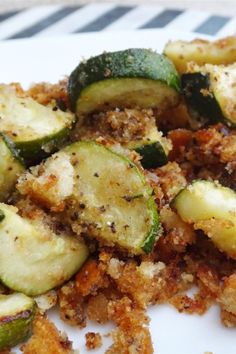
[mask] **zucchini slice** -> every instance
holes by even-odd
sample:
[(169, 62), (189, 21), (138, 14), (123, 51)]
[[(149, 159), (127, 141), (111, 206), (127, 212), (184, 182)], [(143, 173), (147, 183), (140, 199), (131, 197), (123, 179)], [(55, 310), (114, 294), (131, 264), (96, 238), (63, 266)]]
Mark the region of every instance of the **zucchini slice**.
[(236, 36), (231, 36), (211, 42), (206, 40), (198, 39), (189, 42), (180, 40), (176, 41), (169, 41), (166, 45), (164, 49), (164, 53), (169, 59), (173, 61), (179, 73), (185, 73), (189, 62), (193, 61), (199, 65), (203, 65), (207, 63), (211, 64), (220, 65), (225, 65), (233, 63), (236, 61)]
[(22, 97), (17, 94), (16, 90), (13, 86), (5, 85), (0, 85), (0, 131), (8, 135), (13, 141), (20, 154), (27, 164), (32, 164), (53, 152), (59, 147), (68, 136), (75, 119), (73, 114), (64, 112), (49, 106), (44, 106), (35, 101), (30, 97)]
[(65, 195), (61, 191), (59, 179), (57, 187), (47, 188), (44, 195), (38, 195), (39, 200), (49, 199), (54, 200), (59, 204), (59, 196), (61, 202), (65, 203), (65, 217), (76, 233), (85, 233), (102, 241), (106, 244), (119, 246), (134, 254), (138, 254), (151, 251), (156, 238), (159, 222), (155, 203), (151, 195), (152, 191), (146, 182), (143, 174), (129, 159), (110, 150), (100, 144), (90, 141), (83, 141), (72, 144), (49, 158), (41, 165), (40, 169), (32, 169), (33, 175), (27, 174), (18, 187), (22, 191), (34, 198), (36, 190), (43, 191), (37, 184), (55, 167), (55, 162), (59, 160), (70, 161), (74, 171), (72, 175), (69, 166), (63, 172), (67, 177), (67, 183), (70, 187)]
[(90, 58), (85, 62), (81, 62), (71, 74), (69, 78), (68, 91), (72, 108), (80, 119), (96, 111), (100, 112), (117, 108), (156, 108), (160, 111), (177, 104), (179, 99), (179, 77), (173, 64), (169, 59), (153, 51), (145, 49), (129, 49), (123, 51), (104, 53), (98, 56)]
[(49, 222), (45, 220), (46, 216), (40, 218), (35, 216), (33, 220), (24, 218), (17, 214), (17, 208), (1, 203), (0, 204), (0, 210), (5, 216), (0, 223), (0, 278), (3, 283), (11, 289), (21, 292), (28, 295), (39, 295), (55, 287), (60, 285), (71, 277), (75, 273), (76, 273), (88, 256), (88, 252), (87, 248), (82, 242), (71, 236), (69, 236), (62, 232), (57, 234), (48, 226)]
[(222, 251), (226, 252), (230, 256), (236, 260), (236, 193), (232, 190), (219, 184), (218, 182), (214, 182), (201, 180), (195, 180), (192, 184), (180, 191), (173, 201), (172, 204), (180, 216), (185, 222), (194, 224), (194, 228), (203, 230), (211, 239), (214, 244)]
[(25, 169), (22, 162), (19, 157), (17, 151), (11, 141), (5, 136), (0, 134), (0, 201), (4, 201), (8, 198), (14, 187), (19, 176)]
[(159, 167), (166, 164), (168, 161), (168, 154), (171, 149), (171, 145), (167, 139), (163, 138), (161, 133), (157, 129), (156, 127), (152, 127), (147, 135), (141, 140), (131, 141), (124, 146), (130, 149), (130, 150), (134, 150), (140, 154), (142, 158), (141, 161), (142, 166), (147, 169)]
[(182, 90), (186, 101), (190, 109), (190, 112), (194, 118), (206, 124), (213, 123), (220, 121), (226, 123), (229, 127), (236, 128), (236, 112), (235, 108), (236, 104), (236, 63), (225, 67), (223, 66), (216, 66), (208, 64), (200, 68), (194, 64), (190, 68), (191, 72), (182, 75)]
[(8, 347), (12, 347), (24, 341), (30, 335), (32, 323), (34, 317), (36, 306), (35, 301), (31, 298), (20, 293), (15, 293), (10, 295), (0, 295), (0, 351)]

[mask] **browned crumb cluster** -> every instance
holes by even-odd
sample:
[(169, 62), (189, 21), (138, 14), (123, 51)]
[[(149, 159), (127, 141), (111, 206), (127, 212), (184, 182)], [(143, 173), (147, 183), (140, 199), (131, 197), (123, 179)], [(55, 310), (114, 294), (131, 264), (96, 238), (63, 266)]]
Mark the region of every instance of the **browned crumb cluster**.
[(100, 334), (99, 333), (89, 332), (85, 334), (86, 340), (86, 347), (88, 350), (92, 350), (98, 348), (102, 346), (102, 338)]
[(119, 110), (95, 114), (87, 120), (84, 124), (76, 133), (75, 138), (78, 139), (95, 139), (101, 136), (106, 139), (110, 140), (111, 139), (117, 142), (126, 143), (132, 140), (137, 140), (141, 139), (146, 135), (149, 130), (155, 123), (155, 119), (153, 111), (150, 109), (148, 110), (126, 109), (121, 111)]
[[(184, 223), (172, 208), (169, 203), (180, 190), (196, 178), (218, 180), (224, 185), (236, 190), (236, 133), (221, 124), (194, 131), (190, 129), (188, 113), (184, 104), (180, 103), (178, 107), (158, 117), (158, 123), (173, 146), (169, 156), (169, 161), (165, 166), (144, 172), (154, 191), (154, 196), (159, 213), (162, 226), (162, 234), (151, 254), (139, 257), (130, 257), (116, 249), (93, 245), (91, 256), (73, 279), (57, 290), (60, 315), (61, 319), (72, 326), (85, 327), (87, 318), (102, 324), (110, 320), (118, 327), (112, 332), (113, 344), (105, 353), (110, 354), (124, 354), (131, 353), (150, 354), (154, 352), (148, 326), (149, 322), (146, 312), (147, 307), (153, 304), (168, 303), (174, 306), (178, 311), (193, 314), (203, 314), (214, 302), (220, 306), (222, 323), (228, 327), (236, 327), (236, 261), (219, 252), (203, 232), (194, 230), (192, 226)], [(135, 110), (127, 109), (122, 111), (116, 110), (93, 115), (73, 138), (98, 139), (105, 144), (110, 141), (126, 142), (132, 139), (142, 138), (154, 121), (154, 113), (150, 110)], [(44, 316), (40, 315), (34, 320), (33, 335), (23, 347), (23, 353), (32, 354), (71, 353), (71, 345)], [(54, 101), (67, 107), (66, 80), (57, 85), (43, 84), (36, 85), (27, 92), (34, 98), (44, 104)], [(86, 333), (86, 345), (89, 350), (101, 346), (101, 336), (97, 333)], [(38, 211), (28, 207), (27, 211), (22, 211), (32, 218)], [(187, 295), (187, 290), (197, 285), (197, 292), (191, 297)], [(34, 198), (45, 208), (45, 200), (40, 200), (40, 193)], [(24, 200), (17, 203), (24, 206), (29, 204)], [(140, 158), (134, 154), (134, 160)], [(53, 179), (48, 184), (56, 183)], [(25, 194), (30, 194), (28, 189)], [(58, 212), (59, 209), (50, 211)]]
[(67, 92), (67, 83), (68, 81), (66, 77), (63, 81), (62, 79), (58, 84), (43, 83), (39, 83), (32, 86), (27, 92), (27, 94), (40, 103), (45, 105), (50, 104), (53, 102), (61, 109), (65, 109), (69, 106)]
[(62, 335), (56, 328), (47, 318), (45, 315), (40, 315), (40, 314), (36, 316), (33, 325), (33, 333), (27, 344), (23, 345), (21, 349), (24, 354), (47, 354), (51, 353), (64, 354), (71, 354), (72, 350), (72, 346), (66, 335)]
[(114, 342), (112, 346), (106, 351), (106, 354), (116, 354), (118, 353), (123, 354), (130, 353), (145, 354), (149, 354), (153, 353), (153, 348), (151, 338), (149, 331), (147, 327), (149, 320), (144, 310), (137, 307), (135, 305), (128, 297), (124, 297), (117, 301), (111, 301), (108, 308), (109, 314), (111, 319), (117, 324), (118, 328), (112, 334)]

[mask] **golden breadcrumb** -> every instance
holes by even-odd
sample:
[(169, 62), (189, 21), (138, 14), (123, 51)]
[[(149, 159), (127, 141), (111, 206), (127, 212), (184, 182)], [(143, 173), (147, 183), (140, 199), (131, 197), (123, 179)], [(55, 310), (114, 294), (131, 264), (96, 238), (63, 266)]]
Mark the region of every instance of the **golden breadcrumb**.
[(221, 305), (222, 309), (230, 313), (235, 316), (236, 316), (236, 273), (235, 273), (224, 279), (224, 283), (223, 284), (221, 293), (219, 297), (219, 301)]
[(86, 347), (89, 351), (90, 350), (96, 349), (102, 346), (102, 338), (100, 334), (99, 333), (89, 332), (85, 334), (86, 342)]
[(153, 348), (150, 334), (147, 326), (149, 322), (149, 319), (145, 313), (145, 311), (139, 308), (127, 297), (124, 297), (117, 301), (111, 301), (108, 309), (109, 313), (109, 317), (117, 324), (118, 328), (117, 330), (113, 331), (112, 335), (114, 342), (112, 346), (106, 351), (106, 354), (127, 354), (131, 353), (142, 354), (149, 354), (153, 353)]
[(60, 318), (64, 321), (70, 325), (75, 326), (77, 325), (82, 328), (86, 326), (85, 313), (85, 308), (84, 299), (79, 293), (74, 282), (70, 281), (59, 289), (57, 293), (58, 295), (59, 306)]
[(33, 332), (31, 337), (28, 342), (21, 347), (22, 352), (25, 354), (72, 354), (72, 347), (71, 343), (66, 336), (61, 334), (57, 329), (54, 324), (47, 319), (46, 315), (42, 315), (38, 314), (35, 318), (33, 324)]

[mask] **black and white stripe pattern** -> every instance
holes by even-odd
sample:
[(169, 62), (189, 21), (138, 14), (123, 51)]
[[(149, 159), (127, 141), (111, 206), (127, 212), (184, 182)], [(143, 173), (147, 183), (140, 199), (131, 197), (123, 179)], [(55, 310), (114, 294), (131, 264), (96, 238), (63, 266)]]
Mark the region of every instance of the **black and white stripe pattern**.
[(51, 6), (43, 6), (0, 14), (0, 39), (14, 39), (31, 37), (54, 36), (75, 33), (89, 32), (107, 30), (128, 30), (139, 29), (166, 28), (174, 30), (190, 31), (203, 34), (223, 36), (236, 33), (236, 17), (218, 16), (199, 11), (172, 9), (166, 9), (155, 5), (125, 6), (117, 5), (109, 3), (101, 3), (99, 4), (90, 4), (82, 6), (70, 6), (65, 7), (57, 5)]

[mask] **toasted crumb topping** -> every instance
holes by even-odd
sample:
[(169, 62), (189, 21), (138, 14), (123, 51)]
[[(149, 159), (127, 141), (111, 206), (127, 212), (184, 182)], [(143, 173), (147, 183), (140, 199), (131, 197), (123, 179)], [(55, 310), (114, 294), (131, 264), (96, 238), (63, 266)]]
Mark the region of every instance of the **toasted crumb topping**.
[(86, 342), (86, 347), (89, 351), (90, 350), (96, 349), (102, 346), (102, 338), (100, 334), (99, 333), (89, 332), (85, 334)]
[(33, 323), (33, 333), (27, 344), (23, 345), (21, 349), (24, 354), (43, 354), (48, 353), (67, 354), (71, 354), (72, 350), (72, 346), (70, 342), (65, 334), (62, 335), (57, 329), (54, 324), (49, 321), (45, 315), (40, 315), (39, 313), (36, 317)]

